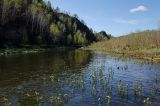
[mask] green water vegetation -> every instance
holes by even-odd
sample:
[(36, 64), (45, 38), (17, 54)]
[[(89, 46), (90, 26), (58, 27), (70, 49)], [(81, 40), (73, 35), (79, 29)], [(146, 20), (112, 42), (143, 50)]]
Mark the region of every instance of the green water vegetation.
[(1, 0), (0, 3), (0, 15), (0, 48), (17, 47), (23, 47), (26, 45), (42, 45), (71, 46), (78, 46), (87, 45), (94, 41), (97, 39), (93, 32), (90, 28), (88, 28), (84, 21), (80, 19), (77, 15), (70, 15), (70, 13), (66, 12), (61, 12), (59, 8), (54, 8), (54, 3), (53, 5), (48, 1), (49, 2), (42, 0)]
[(101, 98), (99, 96), (98, 101), (98, 106), (101, 106)]
[(128, 35), (124, 36), (111, 38), (110, 40), (101, 41), (96, 43), (91, 44), (87, 49), (96, 50), (104, 51), (104, 52), (112, 54), (116, 54), (121, 57), (128, 57), (142, 59), (148, 60), (152, 62), (160, 62), (160, 31), (158, 30), (149, 30), (145, 31), (132, 33)]
[(144, 99), (144, 104), (145, 106), (149, 106), (151, 103), (150, 99), (149, 98), (145, 98), (147, 99)]
[[(89, 87), (90, 90), (89, 90), (94, 98), (96, 98), (97, 102), (97, 105), (101, 106), (100, 105), (105, 103), (106, 105), (110, 106), (112, 101), (112, 97), (114, 98), (115, 95), (119, 96), (120, 98), (124, 98), (128, 100), (129, 100), (129, 97), (134, 97), (137, 104), (141, 104), (147, 106), (151, 105), (153, 99), (148, 98), (144, 96), (143, 89), (143, 85), (142, 81), (136, 82), (138, 81), (134, 81), (133, 84), (126, 84), (128, 83), (121, 81), (123, 80), (119, 80), (116, 82), (118, 87), (114, 88), (114, 92), (113, 93), (112, 83), (113, 82), (108, 80), (113, 80), (114, 72), (113, 68), (111, 67), (107, 67), (107, 68), (103, 65), (101, 65), (97, 68), (91, 68), (90, 77), (86, 79), (86, 77), (81, 74), (78, 76), (75, 74), (73, 74), (65, 78), (65, 82), (71, 90), (71, 93), (67, 93), (63, 91), (59, 91), (58, 89), (63, 89), (63, 86), (62, 81), (64, 81), (63, 79), (59, 78), (53, 74), (49, 75), (51, 76), (46, 76), (45, 80), (52, 83), (53, 86), (58, 85), (58, 88), (56, 94), (46, 97), (45, 96), (41, 94), (41, 92), (37, 90), (29, 91), (25, 92), (23, 98), (20, 98), (19, 103), (22, 105), (33, 105), (33, 104), (38, 106), (39, 104), (43, 105), (46, 100), (52, 105), (58, 106), (62, 106), (70, 101), (70, 100), (76, 93), (77, 92), (81, 93), (85, 97), (86, 90), (88, 91), (86, 87)], [(6, 97), (4, 96), (2, 99), (4, 106), (11, 106), (11, 104), (10, 100)], [(89, 82), (87, 86), (84, 84), (86, 84), (89, 79), (90, 84)], [(40, 77), (40, 79), (44, 80), (44, 77)], [(109, 70), (111, 71), (106, 71), (107, 73), (106, 72), (105, 74), (105, 70)], [(101, 95), (102, 91), (104, 95)], [(157, 84), (159, 84), (158, 81)], [(1, 97), (0, 99), (1, 101)]]
[(2, 99), (3, 103), (4, 106), (12, 106), (12, 105), (8, 98), (7, 97), (3, 97)]
[(83, 79), (82, 82), (82, 90), (85, 90), (85, 83)]
[(106, 98), (108, 106), (109, 106), (111, 101), (111, 97), (110, 96), (106, 96)]

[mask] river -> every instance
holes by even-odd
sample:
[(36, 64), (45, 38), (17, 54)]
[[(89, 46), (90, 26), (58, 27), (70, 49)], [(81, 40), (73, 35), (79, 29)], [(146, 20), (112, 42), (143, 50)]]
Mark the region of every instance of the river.
[(101, 52), (79, 50), (71, 48), (59, 48), (57, 49), (49, 50), (35, 53), (0, 56), (0, 104), (3, 106), (61, 106), (69, 106), (116, 106), (114, 105), (123, 106), (132, 106), (149, 105), (160, 106), (160, 65), (158, 64), (145, 63), (141, 61), (132, 59), (120, 59), (116, 57), (105, 54)]

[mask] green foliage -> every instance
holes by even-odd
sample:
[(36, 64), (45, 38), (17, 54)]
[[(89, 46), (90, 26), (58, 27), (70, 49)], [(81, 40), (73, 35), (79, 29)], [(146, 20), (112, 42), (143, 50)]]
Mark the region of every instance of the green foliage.
[(67, 44), (70, 44), (68, 45), (72, 44), (73, 38), (71, 34), (70, 33), (67, 37)]
[(36, 5), (35, 4), (31, 4), (29, 8), (30, 12), (32, 15), (36, 15), (38, 13), (38, 9)]
[[(77, 15), (72, 16), (68, 13), (66, 14), (59, 11), (61, 10), (57, 7), (56, 9), (52, 9), (51, 2), (47, 2), (43, 0), (3, 0), (2, 5), (2, 11), (1, 22), (3, 26), (7, 25), (11, 27), (6, 30), (3, 30), (2, 31), (4, 39), (0, 41), (3, 45), (7, 42), (9, 42), (9, 44), (13, 44), (11, 43), (10, 42), (17, 42), (17, 41), (25, 43), (33, 43), (40, 44), (45, 42), (51, 44), (49, 43), (55, 42), (52, 44), (60, 44), (65, 45), (63, 44), (74, 45), (83, 45), (96, 39), (93, 34), (87, 26), (85, 25), (83, 20), (79, 20)], [(0, 25), (0, 31), (3, 29)], [(17, 24), (17, 20), (18, 18), (19, 22)], [(12, 20), (12, 23), (10, 23), (10, 20)], [(8, 34), (10, 35), (12, 36), (8, 36)], [(13, 17), (8, 17), (11, 16)], [(17, 26), (19, 27), (14, 27)], [(15, 30), (17, 31), (12, 31)]]
[(83, 37), (82, 38), (82, 34), (81, 31), (78, 30), (74, 36), (74, 42), (73, 40), (74, 44), (76, 44), (81, 45), (87, 43), (86, 39)]
[(2, 11), (1, 9), (2, 13), (2, 17), (0, 17), (2, 22), (3, 23), (4, 23), (10, 19), (11, 17), (7, 17), (10, 16), (12, 15), (12, 19), (13, 18), (15, 17), (13, 17), (18, 10), (22, 7), (22, 2), (23, 4), (22, 0), (3, 0), (2, 3)]
[(112, 36), (111, 35), (106, 33), (105, 31), (102, 31), (98, 33), (95, 33), (96, 37), (98, 41), (108, 40), (112, 38)]
[(44, 1), (40, 1), (42, 2), (37, 3), (37, 5), (39, 8), (43, 8), (43, 9), (47, 7), (46, 3)]
[(29, 12), (32, 18), (32, 29), (34, 27), (35, 19), (38, 26), (36, 27), (38, 27), (41, 33), (45, 31), (44, 30), (49, 24), (52, 18), (52, 13), (51, 12), (47, 12), (46, 8), (47, 10), (47, 7), (48, 9), (47, 4), (44, 4), (46, 3), (42, 1), (38, 3), (35, 3), (31, 4), (29, 8)]
[(6, 17), (6, 15), (7, 15), (11, 4), (11, 0), (3, 0), (2, 11), (2, 23)]
[(13, 0), (15, 4), (15, 8), (20, 8), (22, 5), (22, 0)]
[(52, 14), (50, 13), (46, 13), (45, 15), (47, 20), (50, 22), (50, 21), (52, 18)]
[(50, 25), (50, 32), (54, 39), (54, 41), (57, 41), (59, 36), (61, 35), (61, 32), (57, 24), (53, 23)]

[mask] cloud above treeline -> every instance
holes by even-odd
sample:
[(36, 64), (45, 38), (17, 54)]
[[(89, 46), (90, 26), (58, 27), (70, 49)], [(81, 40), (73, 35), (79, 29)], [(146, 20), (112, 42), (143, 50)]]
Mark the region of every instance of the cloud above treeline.
[(146, 7), (142, 5), (139, 6), (135, 8), (130, 9), (129, 12), (132, 13), (140, 12), (144, 12), (148, 10), (147, 7)]

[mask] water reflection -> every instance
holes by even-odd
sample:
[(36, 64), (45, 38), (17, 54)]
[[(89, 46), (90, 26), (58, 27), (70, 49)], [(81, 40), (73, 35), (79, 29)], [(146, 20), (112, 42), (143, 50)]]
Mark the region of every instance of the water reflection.
[(160, 105), (160, 68), (158, 64), (152, 64), (140, 63), (136, 61), (132, 60), (123, 60), (108, 56), (104, 54), (100, 53), (95, 53), (88, 51), (60, 48), (62, 49), (55, 49), (50, 51), (30, 54), (21, 55), (7, 56), (0, 57), (0, 104), (11, 104), (15, 106), (63, 106), (61, 105), (70, 106), (92, 106), (96, 105), (103, 106), (116, 106), (114, 105), (122, 106), (126, 105), (132, 106), (147, 105), (147, 106), (151, 103), (154, 105)]
[(76, 73), (80, 71), (81, 68), (86, 66), (90, 61), (92, 57), (92, 54), (89, 52), (71, 49), (62, 48), (60, 49), (56, 49), (45, 52), (36, 53), (30, 54), (26, 54), (7, 56), (1, 56), (0, 59), (0, 82), (1, 88), (9, 85), (14, 85), (20, 83), (20, 82), (29, 80), (30, 78), (34, 78), (42, 75), (49, 74), (58, 74), (60, 75), (66, 71), (69, 73), (74, 72)]

